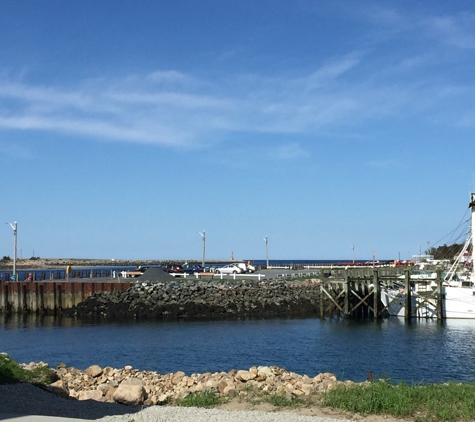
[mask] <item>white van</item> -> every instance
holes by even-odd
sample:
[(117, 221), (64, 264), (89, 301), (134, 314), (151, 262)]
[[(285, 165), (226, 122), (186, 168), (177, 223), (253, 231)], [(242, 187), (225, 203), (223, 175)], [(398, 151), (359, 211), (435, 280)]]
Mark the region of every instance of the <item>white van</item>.
[(250, 263), (240, 262), (238, 263), (233, 264), (237, 266), (245, 273), (252, 273), (256, 270), (254, 266), (250, 265)]

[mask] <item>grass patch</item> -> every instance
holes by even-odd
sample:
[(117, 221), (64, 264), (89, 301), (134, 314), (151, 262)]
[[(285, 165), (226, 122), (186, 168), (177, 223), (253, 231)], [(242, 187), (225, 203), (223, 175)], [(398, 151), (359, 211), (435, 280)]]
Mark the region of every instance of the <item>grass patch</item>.
[(397, 385), (393, 385), (383, 379), (366, 386), (359, 385), (349, 386), (341, 385), (325, 394), (322, 405), (345, 410), (365, 415), (374, 414), (389, 414), (399, 417), (413, 417), (420, 420), (437, 421), (475, 420), (475, 384), (457, 384), (453, 383), (422, 385), (407, 385), (403, 382)]
[(289, 407), (298, 406), (304, 404), (304, 402), (299, 398), (295, 396), (291, 396), (290, 398), (285, 395), (281, 394), (277, 395), (275, 394), (271, 394), (273, 395), (268, 395), (265, 399), (267, 402), (277, 407)]
[(0, 355), (0, 384), (8, 384), (22, 382), (29, 382), (33, 384), (49, 384), (53, 382), (54, 372), (50, 367), (40, 367), (30, 371), (22, 368), (18, 363), (4, 355)]
[(222, 400), (215, 392), (207, 390), (209, 391), (198, 392), (189, 394), (185, 397), (181, 399), (177, 400), (179, 406), (189, 407), (193, 407), (208, 408), (213, 407), (222, 403)]

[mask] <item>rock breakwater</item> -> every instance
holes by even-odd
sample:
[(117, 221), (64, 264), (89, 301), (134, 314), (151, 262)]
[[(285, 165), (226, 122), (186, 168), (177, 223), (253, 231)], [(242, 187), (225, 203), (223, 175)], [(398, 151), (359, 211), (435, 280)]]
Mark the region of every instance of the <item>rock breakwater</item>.
[(117, 291), (97, 293), (73, 308), (65, 311), (67, 314), (85, 317), (177, 319), (217, 319), (247, 317), (312, 316), (318, 315), (320, 295), (320, 280), (312, 279), (304, 281), (204, 281), (196, 280), (190, 281), (182, 280), (162, 282), (139, 282), (122, 292)]
[[(331, 373), (322, 373), (312, 377), (296, 374), (275, 366), (254, 366), (247, 370), (232, 370), (227, 372), (195, 374), (187, 375), (181, 371), (163, 375), (149, 371), (140, 371), (129, 366), (119, 369), (94, 365), (84, 370), (68, 367), (64, 364), (59, 364), (56, 369), (57, 381), (45, 388), (59, 395), (79, 400), (94, 400), (104, 402), (113, 402), (128, 405), (154, 405), (174, 403), (192, 393), (210, 391), (222, 397), (240, 397), (244, 399), (264, 395), (275, 395), (286, 396), (289, 400), (293, 397), (304, 397), (326, 392), (341, 383), (352, 384), (351, 381), (338, 381), (336, 376)], [(48, 366), (41, 361), (40, 363), (20, 364), (26, 369), (32, 369), (39, 366)]]

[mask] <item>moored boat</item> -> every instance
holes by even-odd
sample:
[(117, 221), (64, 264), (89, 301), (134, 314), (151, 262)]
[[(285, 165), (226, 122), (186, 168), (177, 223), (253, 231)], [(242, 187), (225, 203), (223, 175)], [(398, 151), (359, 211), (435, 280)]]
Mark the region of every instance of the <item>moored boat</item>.
[[(475, 239), (475, 193), (471, 193), (469, 208), (471, 212), (471, 232), (457, 258), (443, 278), (442, 287), (442, 318), (475, 319), (475, 267), (473, 263), (473, 255)], [(411, 274), (411, 307), (413, 311), (412, 317), (429, 318), (437, 318), (437, 300), (434, 295), (437, 288), (437, 273), (424, 274)], [(391, 316), (405, 317), (406, 293), (402, 279), (401, 284), (381, 289), (381, 300)]]

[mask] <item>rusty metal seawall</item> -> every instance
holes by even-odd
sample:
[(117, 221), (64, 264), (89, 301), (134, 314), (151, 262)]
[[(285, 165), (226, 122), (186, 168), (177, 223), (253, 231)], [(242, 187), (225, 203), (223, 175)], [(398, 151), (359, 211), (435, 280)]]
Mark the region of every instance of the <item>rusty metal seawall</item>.
[(56, 282), (4, 282), (0, 283), (0, 313), (35, 313), (54, 314), (62, 312), (62, 310), (71, 308), (96, 293), (105, 292), (111, 292), (115, 290), (123, 291), (130, 287), (131, 283), (105, 282), (77, 282), (60, 281)]

